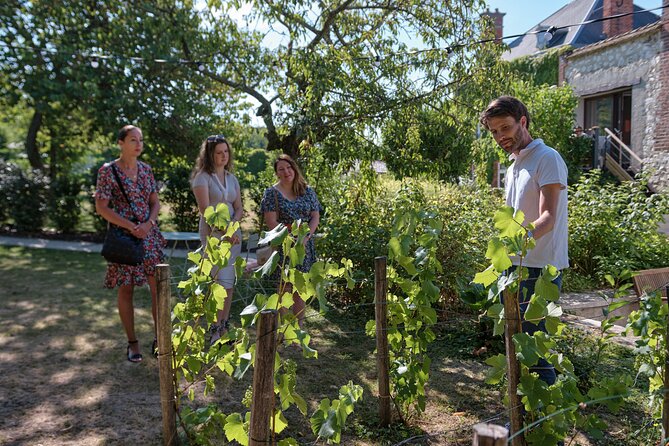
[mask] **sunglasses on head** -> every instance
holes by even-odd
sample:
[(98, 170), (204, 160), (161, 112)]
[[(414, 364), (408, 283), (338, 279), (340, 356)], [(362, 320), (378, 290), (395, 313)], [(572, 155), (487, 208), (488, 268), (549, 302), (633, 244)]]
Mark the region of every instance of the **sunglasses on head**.
[(207, 138), (206, 142), (214, 142), (216, 143), (227, 142), (227, 141), (224, 135), (212, 135), (208, 137)]

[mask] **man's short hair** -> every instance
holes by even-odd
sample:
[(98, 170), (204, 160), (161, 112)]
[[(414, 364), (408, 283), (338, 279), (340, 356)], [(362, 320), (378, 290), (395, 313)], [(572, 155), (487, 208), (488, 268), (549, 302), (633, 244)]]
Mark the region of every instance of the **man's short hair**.
[(488, 128), (487, 122), (490, 118), (499, 117), (512, 116), (518, 123), (523, 115), (526, 117), (526, 128), (529, 129), (530, 121), (530, 116), (525, 104), (516, 98), (511, 96), (502, 96), (490, 102), (485, 111), (482, 112), (480, 116), (480, 122), (484, 127)]

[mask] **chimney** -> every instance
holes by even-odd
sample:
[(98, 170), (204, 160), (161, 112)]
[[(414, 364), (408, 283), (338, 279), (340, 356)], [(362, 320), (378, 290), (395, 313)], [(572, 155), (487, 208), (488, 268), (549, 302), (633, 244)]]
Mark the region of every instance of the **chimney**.
[[(604, 20), (603, 23), (603, 32), (608, 38), (631, 31), (633, 28), (633, 15), (631, 14), (626, 16), (614, 19)], [(603, 18), (605, 18), (621, 14), (632, 13), (634, 8), (633, 0), (603, 0)]]
[(495, 40), (498, 44), (502, 42), (503, 32), (503, 18), (506, 13), (500, 13), (497, 7), (493, 13), (487, 7), (486, 10), (482, 15), (483, 16), (489, 17), (492, 22), (494, 26), (495, 32)]

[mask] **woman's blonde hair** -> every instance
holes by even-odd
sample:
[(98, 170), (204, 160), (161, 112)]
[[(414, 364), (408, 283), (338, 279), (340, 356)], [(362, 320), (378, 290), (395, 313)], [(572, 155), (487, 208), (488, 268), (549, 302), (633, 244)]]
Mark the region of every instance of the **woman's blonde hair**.
[(307, 186), (306, 181), (301, 172), (297, 164), (289, 155), (285, 154), (281, 154), (274, 162), (274, 170), (276, 174), (278, 162), (283, 161), (288, 162), (295, 173), (292, 188), (293, 193), (297, 196), (301, 196), (305, 194)]
[(226, 172), (233, 172), (233, 151), (230, 144), (223, 135), (211, 135), (203, 141), (192, 173), (191, 178), (200, 172), (205, 172), (211, 174), (215, 173), (215, 158), (214, 160), (215, 149), (218, 144), (225, 143), (228, 149), (228, 161), (225, 167)]

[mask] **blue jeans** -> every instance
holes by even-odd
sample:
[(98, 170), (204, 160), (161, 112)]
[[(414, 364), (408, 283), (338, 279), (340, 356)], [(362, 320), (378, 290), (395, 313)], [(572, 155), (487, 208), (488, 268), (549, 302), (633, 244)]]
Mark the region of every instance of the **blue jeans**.
[[(546, 333), (545, 322), (543, 319), (537, 324), (524, 320), (524, 315), (529, 304), (529, 300), (534, 292), (537, 278), (541, 275), (542, 268), (538, 268), (528, 267), (529, 274), (528, 279), (521, 281), (520, 286), (520, 309), (522, 321), (522, 332), (531, 335), (538, 331)], [(530, 372), (536, 372), (540, 379), (549, 385), (554, 384), (556, 380), (556, 375), (555, 368), (549, 362), (541, 357), (535, 366), (530, 367)], [(558, 291), (561, 291), (562, 279), (561, 272), (552, 282), (558, 287)], [(513, 272), (517, 266), (513, 266), (507, 271)], [(522, 289), (527, 289), (525, 294)]]

